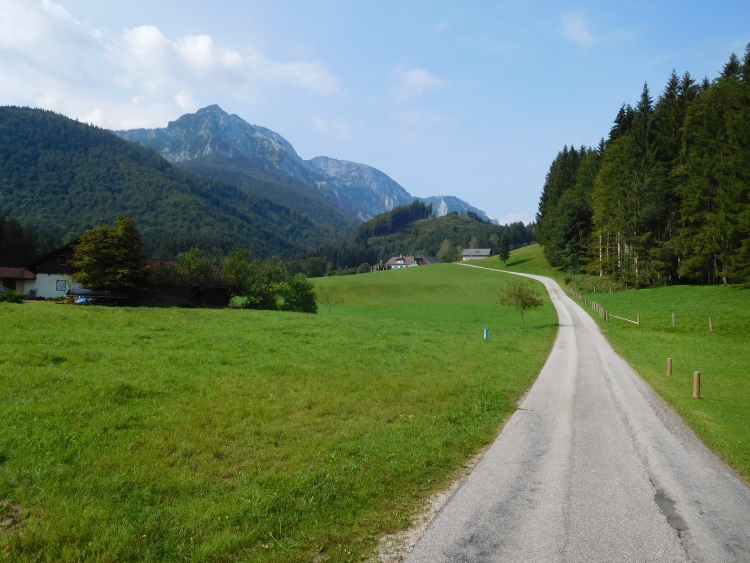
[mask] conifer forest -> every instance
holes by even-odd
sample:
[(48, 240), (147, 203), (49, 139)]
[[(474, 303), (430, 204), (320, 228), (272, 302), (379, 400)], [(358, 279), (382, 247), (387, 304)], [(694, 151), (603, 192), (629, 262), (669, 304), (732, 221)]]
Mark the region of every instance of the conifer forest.
[(638, 287), (683, 283), (730, 284), (750, 282), (750, 44), (741, 59), (733, 53), (717, 78), (697, 81), (686, 71), (681, 77), (674, 71), (656, 100), (646, 84), (635, 106), (622, 105), (607, 138), (601, 140), (597, 148), (566, 146), (554, 159), (547, 175), (537, 214), (537, 237), (550, 264), (567, 270), (605, 276)]

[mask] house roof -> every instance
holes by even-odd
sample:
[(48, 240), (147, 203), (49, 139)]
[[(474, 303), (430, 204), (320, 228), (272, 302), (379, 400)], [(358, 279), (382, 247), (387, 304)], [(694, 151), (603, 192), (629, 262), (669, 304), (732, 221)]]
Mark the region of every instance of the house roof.
[(21, 267), (0, 267), (0, 278), (15, 279), (24, 279), (33, 280), (37, 277), (33, 273), (25, 268)]
[(416, 258), (424, 260), (426, 264), (435, 264), (439, 262), (438, 258), (432, 256), (418, 255)]
[(396, 257), (393, 257), (388, 260), (386, 264), (387, 265), (395, 265), (397, 264), (399, 260), (403, 260), (404, 265), (405, 264), (410, 264), (414, 262), (415, 258), (415, 256), (400, 256)]
[(52, 256), (62, 254), (72, 254), (73, 250), (73, 245), (77, 244), (80, 241), (76, 240), (75, 241), (57, 248), (49, 252), (35, 256), (31, 261), (26, 264), (26, 268), (31, 268), (35, 266), (46, 259)]
[(485, 248), (487, 249), (479, 248), (467, 248), (462, 251), (462, 256), (491, 256), (491, 248)]

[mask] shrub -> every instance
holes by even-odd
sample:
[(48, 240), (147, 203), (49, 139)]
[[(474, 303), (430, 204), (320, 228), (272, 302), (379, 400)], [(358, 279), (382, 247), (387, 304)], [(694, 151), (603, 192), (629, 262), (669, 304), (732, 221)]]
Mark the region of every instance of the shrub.
[(283, 302), (279, 308), (286, 311), (291, 311), (317, 314), (317, 304), (315, 300), (315, 292), (313, 284), (306, 278), (304, 274), (297, 274), (282, 284), (281, 295)]
[(15, 303), (22, 303), (24, 299), (24, 294), (13, 290), (9, 290), (0, 294), (0, 302)]

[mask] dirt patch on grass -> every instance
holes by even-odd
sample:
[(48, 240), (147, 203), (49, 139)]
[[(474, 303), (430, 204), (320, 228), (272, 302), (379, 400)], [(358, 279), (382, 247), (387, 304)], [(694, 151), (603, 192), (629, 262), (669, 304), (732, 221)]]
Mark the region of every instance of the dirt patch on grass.
[(0, 533), (7, 533), (13, 530), (22, 520), (22, 508), (20, 503), (16, 503), (6, 500), (2, 500), (0, 503)]

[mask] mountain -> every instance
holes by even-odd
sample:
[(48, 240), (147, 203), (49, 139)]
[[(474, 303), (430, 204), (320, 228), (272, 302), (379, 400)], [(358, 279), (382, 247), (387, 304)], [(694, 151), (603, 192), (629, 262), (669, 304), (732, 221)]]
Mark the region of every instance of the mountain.
[[(278, 134), (266, 128), (250, 124), (236, 115), (226, 113), (217, 105), (211, 105), (171, 122), (164, 128), (114, 131), (121, 138), (151, 147), (170, 162), (182, 168), (211, 178), (220, 179), (294, 209), (330, 226), (352, 230), (357, 224), (401, 205), (409, 204), (415, 199), (400, 185), (381, 171), (366, 165), (320, 156), (307, 161), (300, 158), (291, 144)], [(456, 198), (450, 196), (443, 199), (449, 211), (475, 210), (479, 216), (487, 217), (483, 212)]]
[(313, 185), (324, 179), (311, 173), (307, 165), (297, 154), (291, 144), (278, 134), (265, 128), (251, 125), (235, 115), (229, 115), (215, 104), (170, 122), (166, 128), (113, 131), (120, 137), (152, 148), (168, 161), (186, 170), (211, 178), (228, 182), (241, 188), (303, 213), (336, 230), (342, 235), (351, 231), (359, 222)]
[(397, 206), (411, 203), (414, 199), (404, 188), (381, 171), (366, 165), (333, 159), (328, 157), (320, 156), (307, 161), (314, 170), (319, 172), (325, 179), (318, 182), (318, 187), (334, 194), (337, 201), (341, 207), (356, 215), (362, 221), (366, 221), (381, 213), (387, 212)]
[(339, 237), (341, 233), (299, 212), (225, 182), (192, 174), (174, 166), (150, 149), (122, 140), (108, 131), (84, 124), (48, 111), (14, 107), (0, 107), (0, 214), (36, 228), (39, 233), (69, 239), (98, 224), (100, 217), (111, 222), (116, 214), (134, 217), (147, 243), (147, 249), (152, 256), (169, 257), (194, 245), (219, 255), (239, 246), (247, 248), (261, 256), (277, 255), (288, 257)]
[(497, 220), (490, 217), (483, 211), (454, 196), (432, 196), (427, 198), (417, 197), (416, 199), (426, 204), (432, 205), (434, 214), (439, 217), (444, 216), (453, 211), (464, 214), (469, 211), (474, 213), (484, 220), (494, 224), (498, 224)]

